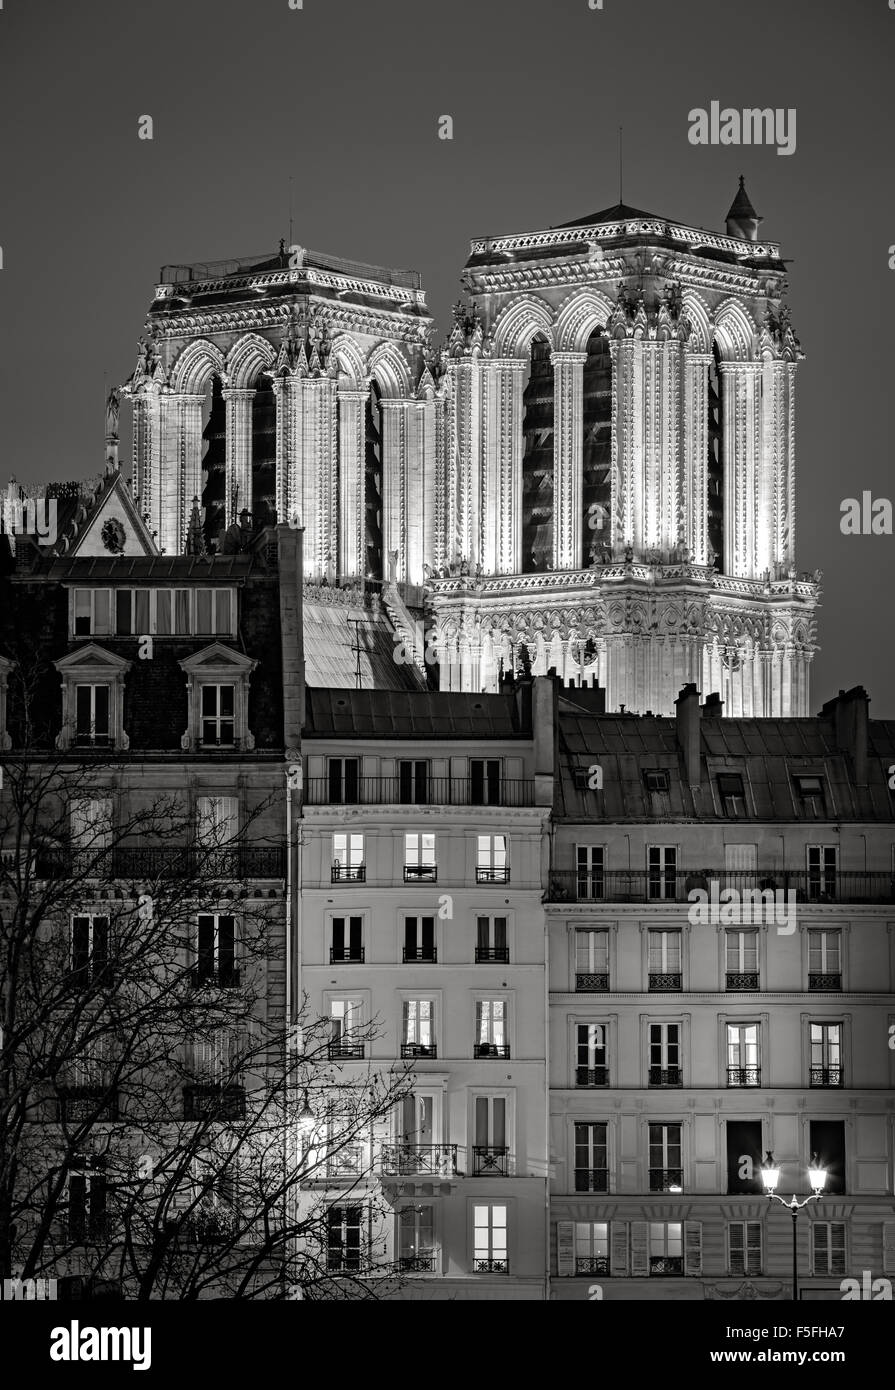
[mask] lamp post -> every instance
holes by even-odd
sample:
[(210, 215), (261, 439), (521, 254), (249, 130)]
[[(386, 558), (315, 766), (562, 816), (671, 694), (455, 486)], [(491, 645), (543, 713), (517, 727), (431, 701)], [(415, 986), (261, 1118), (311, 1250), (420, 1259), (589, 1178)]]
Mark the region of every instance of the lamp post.
[(777, 1200), (790, 1211), (792, 1218), (793, 1272), (793, 1301), (798, 1301), (797, 1219), (800, 1211), (812, 1201), (821, 1199), (827, 1176), (826, 1171), (819, 1163), (817, 1155), (813, 1155), (808, 1169), (809, 1181), (812, 1188), (812, 1194), (800, 1201), (793, 1195), (789, 1203), (776, 1192), (780, 1177), (780, 1169), (774, 1160), (772, 1152), (768, 1150), (765, 1162), (761, 1167), (762, 1181), (769, 1200)]

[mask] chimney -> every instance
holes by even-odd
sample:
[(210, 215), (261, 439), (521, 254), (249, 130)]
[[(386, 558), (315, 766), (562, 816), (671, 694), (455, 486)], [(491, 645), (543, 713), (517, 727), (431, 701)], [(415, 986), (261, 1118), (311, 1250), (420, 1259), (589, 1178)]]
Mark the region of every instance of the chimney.
[(855, 780), (858, 785), (866, 785), (868, 778), (869, 697), (863, 686), (857, 686), (846, 692), (840, 689), (837, 697), (825, 703), (820, 717), (832, 718), (837, 749), (850, 757), (853, 765)]
[(722, 717), (723, 705), (719, 692), (712, 692), (707, 696), (703, 705), (702, 712), (703, 718), (718, 718)]
[(557, 739), (557, 701), (555, 681), (549, 677), (536, 677), (531, 688), (531, 708), (534, 745), (535, 804), (539, 806), (552, 805), (554, 794), (555, 746)]
[(676, 732), (677, 740), (683, 756), (686, 780), (691, 789), (700, 786), (700, 708), (699, 695), (695, 683), (689, 683), (684, 686), (675, 702), (676, 712)]
[(302, 603), (303, 597), (303, 530), (281, 522), (276, 528), (278, 548), (278, 577), (282, 659), (284, 742), (288, 757), (298, 757), (301, 744), (301, 731), (305, 714), (305, 682)]

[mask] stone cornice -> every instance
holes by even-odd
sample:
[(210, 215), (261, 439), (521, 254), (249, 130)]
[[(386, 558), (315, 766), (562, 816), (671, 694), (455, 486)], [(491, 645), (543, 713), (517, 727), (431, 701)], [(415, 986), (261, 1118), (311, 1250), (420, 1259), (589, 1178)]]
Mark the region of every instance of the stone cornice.
[[(213, 336), (235, 337), (247, 332), (287, 330), (290, 324), (289, 305), (281, 304), (248, 304), (210, 308), (206, 310), (173, 315), (153, 315), (157, 345), (160, 349), (166, 341)], [(421, 345), (428, 333), (428, 323), (422, 318), (408, 319), (407, 314), (364, 309), (342, 302), (338, 303), (314, 298), (309, 301), (309, 308), (316, 313), (318, 320), (339, 331), (348, 330), (374, 338), (398, 339), (409, 344)]]

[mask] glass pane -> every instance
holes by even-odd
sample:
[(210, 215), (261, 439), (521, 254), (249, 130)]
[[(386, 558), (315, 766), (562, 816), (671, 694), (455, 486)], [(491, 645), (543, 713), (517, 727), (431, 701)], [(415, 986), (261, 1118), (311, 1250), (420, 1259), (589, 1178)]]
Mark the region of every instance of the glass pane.
[(149, 619), (149, 590), (139, 589), (135, 591), (135, 624), (136, 634), (141, 635), (148, 634), (150, 630)]
[(176, 600), (176, 619), (175, 630), (177, 635), (190, 635), (190, 590), (176, 590), (175, 594)]
[(94, 595), (94, 633), (101, 635), (108, 635), (111, 631), (111, 617), (110, 590), (95, 590)]
[(156, 633), (160, 635), (170, 635), (172, 631), (171, 620), (171, 590), (157, 590), (156, 595)]
[(235, 687), (232, 685), (224, 685), (219, 687), (220, 697), (220, 711), (221, 715), (231, 717), (234, 715), (235, 705)]
[(196, 590), (196, 634), (212, 634), (211, 590)]
[(232, 631), (230, 610), (231, 606), (229, 590), (217, 590), (216, 598), (215, 633), (226, 635)]

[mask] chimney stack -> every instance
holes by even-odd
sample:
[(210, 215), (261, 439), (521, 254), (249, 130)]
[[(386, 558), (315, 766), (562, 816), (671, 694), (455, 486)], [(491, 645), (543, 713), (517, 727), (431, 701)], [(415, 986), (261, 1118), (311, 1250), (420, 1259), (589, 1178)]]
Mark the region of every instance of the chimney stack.
[(846, 692), (840, 689), (838, 696), (823, 705), (821, 716), (832, 718), (837, 749), (850, 757), (853, 765), (855, 780), (858, 785), (866, 785), (868, 776), (869, 697), (863, 686), (857, 686)]
[(700, 706), (699, 695), (695, 683), (689, 683), (684, 686), (675, 702), (676, 710), (676, 732), (677, 740), (683, 756), (686, 779), (691, 788), (697, 788), (700, 784)]

